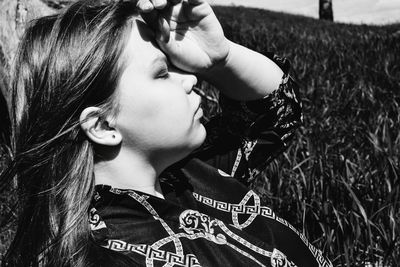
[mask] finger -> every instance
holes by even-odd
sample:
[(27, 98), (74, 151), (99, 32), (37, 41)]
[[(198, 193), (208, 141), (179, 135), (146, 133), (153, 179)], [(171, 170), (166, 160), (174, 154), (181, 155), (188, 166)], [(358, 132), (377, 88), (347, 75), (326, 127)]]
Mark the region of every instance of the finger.
[(138, 0), (136, 6), (139, 10), (139, 11), (147, 13), (148, 12), (152, 11), (154, 8), (159, 9), (164, 9), (168, 4), (173, 5), (175, 5), (183, 1), (184, 0)]
[(159, 12), (155, 9), (154, 8), (151, 12), (141, 13), (141, 16), (148, 26), (155, 32), (157, 32), (159, 28), (158, 24)]
[(161, 16), (159, 16), (158, 21), (158, 29), (155, 37), (163, 42), (168, 43), (170, 38), (170, 28), (168, 22)]
[(168, 3), (168, 1), (166, 0), (151, 0), (152, 4), (153, 4), (154, 8), (159, 9), (163, 9)]
[(175, 56), (177, 47), (176, 46), (176, 41), (175, 43), (172, 36), (173, 34), (172, 32), (169, 40), (168, 41), (162, 40), (159, 34), (161, 33), (157, 33), (156, 38), (156, 40), (158, 44), (160, 49), (170, 57), (171, 56)]
[(207, 1), (203, 0), (188, 0), (188, 3), (192, 5), (199, 5), (205, 3), (207, 3)]
[(181, 0), (169, 0), (169, 2), (173, 5), (175, 5), (183, 1)]
[(139, 11), (144, 12), (149, 12), (153, 10), (154, 8), (153, 4), (148, 0), (138, 0), (138, 3), (137, 1), (136, 7), (137, 7)]

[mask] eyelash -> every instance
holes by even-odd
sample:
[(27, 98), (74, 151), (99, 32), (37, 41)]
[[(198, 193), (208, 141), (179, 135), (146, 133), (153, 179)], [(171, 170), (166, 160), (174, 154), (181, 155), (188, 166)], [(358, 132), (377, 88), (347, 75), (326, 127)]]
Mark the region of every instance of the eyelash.
[(159, 77), (163, 79), (165, 79), (169, 78), (170, 75), (168, 71), (164, 72), (166, 73), (163, 72)]
[(158, 76), (158, 77), (164, 79), (165, 79), (169, 78), (170, 74), (169, 73), (169, 68), (167, 67), (164, 68), (163, 67)]

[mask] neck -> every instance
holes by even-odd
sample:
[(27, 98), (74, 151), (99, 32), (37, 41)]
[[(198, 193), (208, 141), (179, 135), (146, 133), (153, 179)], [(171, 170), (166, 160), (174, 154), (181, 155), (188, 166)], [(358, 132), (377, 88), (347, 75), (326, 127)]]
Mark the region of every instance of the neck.
[(122, 147), (117, 156), (111, 159), (97, 162), (94, 169), (95, 175), (95, 184), (106, 184), (118, 189), (132, 189), (146, 193), (157, 197), (164, 198), (161, 189), (158, 177), (162, 170), (150, 162), (144, 155), (127, 150)]

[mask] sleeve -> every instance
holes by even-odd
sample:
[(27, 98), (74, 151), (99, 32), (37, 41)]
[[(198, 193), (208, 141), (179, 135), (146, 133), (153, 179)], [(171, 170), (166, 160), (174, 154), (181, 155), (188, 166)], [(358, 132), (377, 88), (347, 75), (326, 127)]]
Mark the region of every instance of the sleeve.
[(289, 74), (290, 64), (288, 60), (277, 56), (272, 53), (266, 53), (267, 57), (274, 61), (284, 72), (281, 83), (277, 89), (268, 95), (261, 99), (246, 102), (233, 100), (221, 93), (220, 97), (221, 113), (211, 118), (205, 126), (208, 135), (202, 146), (192, 153), (198, 158), (238, 179), (247, 185), (257, 177), (260, 172), (264, 170), (266, 165), (285, 149), (292, 138), (295, 131), (302, 123), (302, 109), (299, 97), (299, 89), (297, 84)]

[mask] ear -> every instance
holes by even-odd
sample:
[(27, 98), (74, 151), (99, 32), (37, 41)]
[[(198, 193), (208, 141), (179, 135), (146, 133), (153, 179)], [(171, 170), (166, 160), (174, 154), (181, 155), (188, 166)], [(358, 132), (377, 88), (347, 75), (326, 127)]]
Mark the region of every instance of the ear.
[(80, 115), (80, 124), (81, 128), (85, 133), (90, 140), (98, 144), (102, 145), (111, 146), (115, 146), (120, 144), (122, 140), (122, 136), (118, 130), (110, 126), (111, 125), (110, 121), (106, 118), (102, 117), (101, 113), (101, 109), (97, 107), (86, 107)]

